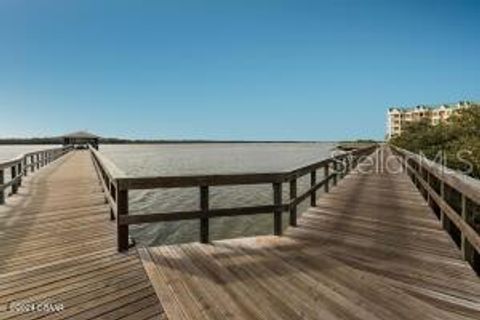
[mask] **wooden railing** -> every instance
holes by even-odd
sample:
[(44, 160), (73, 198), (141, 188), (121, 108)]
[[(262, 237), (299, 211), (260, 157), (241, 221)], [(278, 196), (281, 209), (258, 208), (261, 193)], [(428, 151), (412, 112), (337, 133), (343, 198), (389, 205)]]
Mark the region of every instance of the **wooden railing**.
[[(317, 192), (322, 186), (327, 193), (331, 184), (336, 185), (337, 181), (348, 173), (361, 159), (374, 151), (377, 145), (346, 153), (330, 158), (287, 172), (209, 175), (142, 177), (128, 177), (111, 162), (99, 152), (90, 147), (92, 157), (106, 195), (106, 200), (110, 205), (112, 219), (117, 219), (117, 228), (118, 250), (123, 251), (129, 248), (129, 225), (134, 224), (200, 219), (200, 242), (204, 243), (209, 242), (209, 219), (216, 217), (273, 213), (274, 227), (274, 235), (282, 235), (282, 213), (288, 211), (290, 215), (289, 224), (296, 227), (297, 221), (297, 206), (309, 197), (311, 206), (315, 206)], [(200, 203), (199, 210), (129, 215), (129, 191), (141, 189), (176, 188), (187, 188), (196, 186), (199, 190)], [(214, 186), (271, 184), (273, 192), (273, 201), (271, 205), (237, 207), (235, 208), (209, 208), (209, 188)], [(297, 195), (297, 179), (306, 175), (310, 175), (310, 188), (301, 195)], [(288, 203), (282, 203), (282, 183), (289, 183), (290, 198)], [(317, 181), (317, 174), (318, 170), (323, 170), (323, 177), (322, 181)]]
[(91, 153), (93, 162), (99, 177), (105, 196), (106, 200), (110, 207), (110, 216), (111, 220), (114, 220), (117, 214), (117, 205), (116, 201), (117, 197), (117, 192), (118, 180), (126, 177), (125, 173), (121, 170), (111, 161), (95, 148), (89, 145), (89, 149)]
[(461, 250), (463, 258), (470, 263), (476, 272), (480, 274), (480, 181), (474, 179), (429, 160), (421, 156), (396, 147), (392, 147), (393, 151), (399, 156), (402, 161), (402, 165), (437, 216), (440, 220), (445, 230), (451, 235), (453, 240)]
[[(5, 203), (5, 191), (7, 188), (11, 188), (10, 195), (16, 194), (22, 183), (22, 177), (27, 176), (29, 172), (33, 172), (47, 165), (60, 157), (72, 149), (72, 147), (68, 146), (66, 147), (61, 147), (42, 150), (23, 154), (11, 160), (3, 162), (0, 162), (0, 205)], [(10, 169), (10, 180), (7, 182), (5, 178), (5, 172)]]

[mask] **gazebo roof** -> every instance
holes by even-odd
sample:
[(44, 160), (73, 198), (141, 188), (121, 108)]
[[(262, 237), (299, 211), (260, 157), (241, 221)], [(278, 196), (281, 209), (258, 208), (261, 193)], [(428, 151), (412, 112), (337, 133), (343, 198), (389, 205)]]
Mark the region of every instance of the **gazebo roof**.
[(90, 133), (86, 131), (76, 131), (78, 132), (74, 132), (60, 136), (63, 138), (75, 138), (92, 139), (96, 139), (100, 138), (100, 137), (94, 134)]

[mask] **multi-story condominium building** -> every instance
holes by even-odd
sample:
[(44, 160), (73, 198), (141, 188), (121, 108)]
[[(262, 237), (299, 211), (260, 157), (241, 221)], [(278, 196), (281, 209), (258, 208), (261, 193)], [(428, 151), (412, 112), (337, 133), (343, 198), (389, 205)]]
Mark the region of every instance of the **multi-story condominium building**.
[(421, 105), (411, 108), (403, 108), (395, 107), (389, 108), (387, 116), (387, 140), (397, 135), (400, 135), (406, 124), (410, 122), (426, 119), (431, 122), (432, 125), (436, 125), (443, 121), (447, 120), (457, 109), (469, 107), (474, 103), (467, 101), (461, 101), (455, 104), (445, 104), (438, 106), (429, 106)]

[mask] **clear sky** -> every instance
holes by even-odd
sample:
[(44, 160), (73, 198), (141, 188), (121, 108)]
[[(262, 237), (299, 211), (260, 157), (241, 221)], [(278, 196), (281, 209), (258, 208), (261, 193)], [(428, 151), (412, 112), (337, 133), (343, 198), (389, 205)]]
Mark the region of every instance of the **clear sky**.
[(146, 1), (94, 0), (48, 1), (0, 0), (0, 136), (45, 136), (86, 129), (103, 136), (142, 138), (260, 139), (329, 140), (356, 138), (384, 138), (387, 107), (454, 102), (461, 100), (480, 100), (480, 1), (443, 0), (429, 1), (291, 0), (204, 1), (198, 0)]

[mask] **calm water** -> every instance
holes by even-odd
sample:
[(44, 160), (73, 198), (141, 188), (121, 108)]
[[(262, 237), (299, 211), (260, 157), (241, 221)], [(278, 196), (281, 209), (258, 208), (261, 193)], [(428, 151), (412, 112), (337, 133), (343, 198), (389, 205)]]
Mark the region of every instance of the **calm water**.
[(58, 145), (0, 145), (0, 162), (10, 160), (24, 153), (41, 150), (44, 149), (48, 149), (57, 147), (61, 147)]
[[(40, 145), (0, 145), (0, 162), (11, 160), (22, 154), (30, 152), (53, 148), (61, 146), (59, 145)], [(10, 178), (10, 170), (5, 170), (5, 179), (8, 181)]]
[[(179, 175), (265, 172), (286, 171), (329, 157), (336, 143), (303, 143), (287, 144), (283, 143), (267, 144), (255, 144), (185, 144), (151, 145), (102, 145), (99, 150), (104, 153), (129, 175), (136, 176), (156, 176)], [(196, 210), (199, 206), (199, 188), (184, 188), (182, 189), (166, 189), (130, 191), (130, 210), (132, 214), (188, 210)], [(137, 242), (145, 245), (198, 241), (199, 221), (184, 221), (131, 226), (131, 234)], [(265, 234), (271, 234), (273, 229), (273, 219), (272, 214), (218, 218), (211, 219), (210, 228), (211, 239), (220, 239)], [(252, 186), (210, 187), (210, 207), (215, 208), (272, 204), (272, 185), (256, 185)], [(0, 146), (0, 161), (8, 160), (22, 153), (51, 147), (53, 146), (25, 145), (23, 146)], [(309, 175), (298, 181), (298, 193), (309, 188)], [(288, 184), (283, 184), (283, 199), (288, 200)], [(297, 211), (302, 212), (308, 205), (308, 199)], [(288, 215), (284, 212), (284, 227), (288, 222)], [(318, 172), (319, 180), (322, 173)]]
[[(129, 175), (136, 176), (156, 175), (158, 176), (177, 175), (270, 172), (290, 170), (331, 156), (335, 143), (259, 144), (188, 144), (166, 145), (104, 145), (99, 149), (104, 153)], [(133, 214), (187, 210), (195, 210), (199, 208), (199, 188), (185, 188), (183, 189), (170, 189), (130, 191), (130, 209)], [(199, 231), (199, 221), (186, 221), (131, 226), (131, 234), (138, 242), (146, 244), (156, 244), (198, 241)], [(273, 233), (273, 214), (251, 216), (227, 217), (211, 219), (210, 225), (211, 239), (219, 239)], [(252, 186), (210, 187), (210, 207), (215, 208), (272, 204), (272, 185), (256, 185)], [(309, 188), (309, 175), (298, 181), (298, 193)], [(288, 200), (288, 185), (283, 185), (283, 199)], [(284, 225), (287, 226), (288, 216), (284, 213)], [(308, 201), (305, 201), (299, 212), (306, 208)]]

